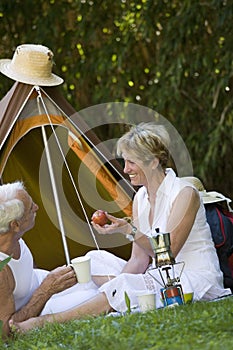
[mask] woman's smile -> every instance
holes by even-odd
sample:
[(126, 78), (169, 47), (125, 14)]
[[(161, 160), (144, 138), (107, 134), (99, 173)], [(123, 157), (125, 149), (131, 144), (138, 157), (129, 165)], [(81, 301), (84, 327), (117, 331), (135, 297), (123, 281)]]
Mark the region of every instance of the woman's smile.
[(136, 174), (128, 174), (131, 180), (132, 179), (134, 178), (138, 175)]

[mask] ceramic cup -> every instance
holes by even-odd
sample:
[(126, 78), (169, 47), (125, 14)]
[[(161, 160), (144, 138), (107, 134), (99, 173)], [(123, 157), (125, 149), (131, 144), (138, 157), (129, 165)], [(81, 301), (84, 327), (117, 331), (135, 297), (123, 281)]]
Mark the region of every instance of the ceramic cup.
[(155, 293), (141, 293), (137, 295), (138, 302), (139, 306), (141, 312), (146, 312), (150, 310), (152, 310), (156, 308), (156, 304), (155, 300), (156, 296)]
[(88, 283), (91, 279), (91, 268), (90, 264), (91, 260), (89, 256), (79, 256), (81, 257), (77, 257), (71, 260), (71, 265), (73, 268), (76, 274), (77, 279), (79, 283)]

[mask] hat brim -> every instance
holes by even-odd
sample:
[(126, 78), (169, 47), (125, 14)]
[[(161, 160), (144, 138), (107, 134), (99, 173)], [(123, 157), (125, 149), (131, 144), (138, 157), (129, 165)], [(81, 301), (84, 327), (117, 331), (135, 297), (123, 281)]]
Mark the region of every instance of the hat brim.
[(64, 80), (58, 76), (52, 73), (50, 77), (48, 78), (41, 78), (24, 76), (24, 75), (11, 70), (11, 65), (10, 65), (12, 60), (8, 59), (1, 59), (0, 62), (0, 72), (13, 80), (23, 83), (31, 85), (46, 86), (56, 86), (61, 84), (65, 81)]
[(204, 204), (209, 204), (214, 203), (221, 202), (226, 200), (226, 198), (218, 197), (218, 193), (213, 191), (212, 192), (208, 192), (204, 191), (199, 193), (201, 193), (201, 196)]

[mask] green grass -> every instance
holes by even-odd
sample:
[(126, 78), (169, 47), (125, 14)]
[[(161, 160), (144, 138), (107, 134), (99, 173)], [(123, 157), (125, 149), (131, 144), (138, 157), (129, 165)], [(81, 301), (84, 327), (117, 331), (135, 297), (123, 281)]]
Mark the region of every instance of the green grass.
[(166, 308), (153, 311), (143, 314), (139, 313), (129, 314), (118, 317), (105, 317), (89, 318), (79, 321), (74, 321), (64, 324), (50, 324), (41, 329), (36, 329), (24, 335), (18, 335), (6, 344), (0, 344), (0, 349), (40, 350), (77, 349), (88, 350), (92, 349), (99, 350), (130, 349), (134, 350), (157, 349), (161, 350), (186, 349), (233, 350), (233, 297), (228, 297), (216, 302), (199, 302), (189, 305), (184, 305), (171, 308)]

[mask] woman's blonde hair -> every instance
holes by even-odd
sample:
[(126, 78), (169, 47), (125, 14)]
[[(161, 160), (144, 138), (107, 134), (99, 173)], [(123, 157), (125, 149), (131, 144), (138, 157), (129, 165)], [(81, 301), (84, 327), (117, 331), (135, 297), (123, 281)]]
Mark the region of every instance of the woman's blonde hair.
[(145, 123), (143, 122), (139, 124), (130, 128), (130, 130), (119, 139), (117, 143), (117, 154), (121, 157), (123, 152), (132, 152), (137, 158), (144, 162), (150, 162), (156, 157), (158, 158), (161, 166), (164, 170), (166, 168), (170, 157), (169, 149), (170, 139), (169, 135), (166, 129), (163, 125), (159, 125), (153, 122)]

